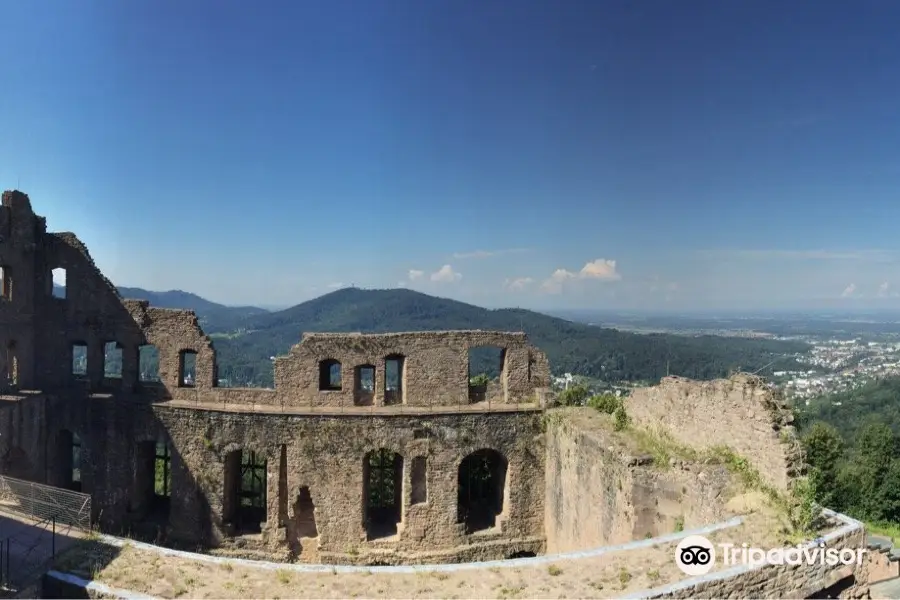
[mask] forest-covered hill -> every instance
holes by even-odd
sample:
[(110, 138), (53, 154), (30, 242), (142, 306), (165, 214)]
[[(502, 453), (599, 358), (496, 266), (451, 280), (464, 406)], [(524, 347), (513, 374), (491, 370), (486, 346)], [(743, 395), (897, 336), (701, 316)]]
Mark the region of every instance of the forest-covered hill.
[[(234, 331), (226, 335), (213, 335), (220, 359), (219, 375), (235, 384), (271, 385), (272, 371), (270, 357), (286, 353), (300, 338), (303, 332), (388, 332), (463, 329), (525, 331), (532, 342), (546, 352), (555, 373), (572, 372), (613, 381), (657, 380), (667, 373), (700, 379), (722, 377), (735, 369), (754, 371), (766, 367), (761, 373), (797, 366), (788, 354), (808, 351), (807, 344), (771, 340), (708, 336), (691, 337), (666, 334), (641, 335), (577, 323), (523, 309), (489, 309), (404, 289), (372, 290), (345, 288), (281, 311), (246, 314), (236, 320)], [(225, 332), (220, 323), (210, 322), (209, 333)]]
[(803, 436), (805, 455), (810, 466), (810, 474), (817, 500), (827, 507), (875, 524), (874, 530), (896, 536), (900, 530), (900, 377), (889, 377), (871, 382), (856, 389), (814, 399), (809, 405), (796, 407), (797, 423)]

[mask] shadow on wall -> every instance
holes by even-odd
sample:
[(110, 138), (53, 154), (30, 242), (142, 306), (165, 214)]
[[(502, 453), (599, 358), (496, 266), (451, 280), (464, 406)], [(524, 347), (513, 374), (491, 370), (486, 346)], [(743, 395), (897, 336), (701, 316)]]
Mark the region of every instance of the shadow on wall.
[[(129, 403), (115, 397), (85, 400), (62, 397), (47, 398), (46, 433), (46, 479), (50, 485), (92, 495), (92, 519), (103, 533), (124, 534), (149, 542), (179, 546), (177, 531), (190, 530), (190, 548), (197, 548), (197, 538), (213, 540), (214, 515), (223, 513), (211, 510), (213, 506), (222, 507), (219, 498), (210, 499), (200, 490), (221, 488), (222, 478), (217, 479), (218, 486), (207, 488), (213, 481), (198, 481), (187, 467), (183, 451), (198, 452), (197, 448), (191, 445), (180, 447), (172, 442), (173, 432), (158, 417), (152, 405)], [(202, 442), (195, 432), (191, 437), (202, 448)], [(170, 533), (176, 533), (175, 538), (170, 540)]]
[[(49, 569), (62, 567), (89, 579), (94, 568), (102, 570), (119, 555), (120, 549), (97, 541), (86, 540), (72, 534), (72, 527), (62, 524), (54, 524), (46, 520), (35, 522), (23, 515), (21, 519), (0, 515), (0, 544), (2, 548), (0, 566), (0, 583), (11, 589), (21, 591), (36, 577)], [(11, 513), (16, 510), (7, 508)]]

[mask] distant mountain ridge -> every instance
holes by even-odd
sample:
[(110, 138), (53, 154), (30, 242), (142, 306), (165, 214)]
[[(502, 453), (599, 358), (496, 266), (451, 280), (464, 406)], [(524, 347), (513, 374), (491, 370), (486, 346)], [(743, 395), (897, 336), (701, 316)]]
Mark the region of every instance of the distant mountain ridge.
[(593, 326), (523, 309), (490, 309), (405, 289), (364, 290), (356, 288), (344, 288), (283, 310), (271, 311), (256, 307), (229, 307), (181, 290), (158, 292), (124, 286), (118, 289), (124, 298), (149, 300), (153, 306), (194, 310), (206, 332), (212, 336), (218, 353), (220, 377), (236, 385), (271, 386), (273, 377), (271, 357), (284, 354), (299, 341), (304, 332), (358, 332), (371, 333), (465, 329), (525, 331), (533, 343), (546, 352), (555, 373), (572, 372), (610, 381), (654, 381), (669, 373), (703, 380), (725, 376), (732, 370), (741, 369), (752, 371), (766, 367), (764, 373), (780, 369), (799, 368), (798, 363), (788, 354), (809, 352), (808, 344), (772, 340), (662, 334), (640, 334)]
[(269, 357), (286, 353), (300, 338), (303, 332), (361, 332), (368, 333), (462, 329), (525, 331), (532, 342), (546, 352), (554, 372), (572, 372), (609, 380), (657, 380), (668, 373), (699, 379), (709, 379), (728, 375), (731, 370), (779, 369), (799, 366), (787, 354), (808, 352), (810, 346), (799, 342), (702, 336), (691, 337), (668, 334), (637, 334), (582, 324), (524, 309), (490, 309), (405, 289), (364, 290), (356, 288), (345, 288), (280, 311), (254, 314), (241, 321), (244, 334), (215, 338), (221, 360), (220, 374), (230, 370), (232, 379), (270, 385), (271, 365)]

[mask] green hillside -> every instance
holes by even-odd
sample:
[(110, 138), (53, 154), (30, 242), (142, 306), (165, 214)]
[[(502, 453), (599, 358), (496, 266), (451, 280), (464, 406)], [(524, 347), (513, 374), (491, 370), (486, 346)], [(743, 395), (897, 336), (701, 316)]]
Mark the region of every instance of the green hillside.
[(820, 397), (795, 408), (796, 422), (801, 432), (816, 499), (825, 506), (866, 521), (873, 532), (890, 534), (900, 541), (900, 423), (900, 377), (893, 376), (870, 382), (856, 389)]
[(213, 336), (219, 355), (219, 375), (234, 385), (272, 385), (272, 369), (270, 357), (286, 353), (300, 338), (303, 332), (387, 332), (462, 329), (525, 331), (532, 342), (546, 352), (555, 373), (573, 372), (614, 381), (656, 380), (668, 373), (699, 379), (708, 379), (725, 376), (733, 369), (756, 370), (768, 366), (762, 373), (793, 367), (796, 363), (785, 354), (808, 351), (807, 344), (780, 341), (709, 336), (691, 337), (663, 334), (642, 335), (580, 324), (522, 309), (491, 310), (464, 303), (403, 289), (383, 290), (366, 290), (346, 288), (281, 311), (252, 314), (241, 320), (241, 327), (246, 333)]

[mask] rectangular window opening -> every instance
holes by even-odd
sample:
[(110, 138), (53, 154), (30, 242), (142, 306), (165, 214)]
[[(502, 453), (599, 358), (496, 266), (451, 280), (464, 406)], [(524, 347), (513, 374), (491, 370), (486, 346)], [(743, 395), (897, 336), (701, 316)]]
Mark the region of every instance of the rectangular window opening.
[(123, 357), (123, 353), (122, 346), (116, 342), (109, 342), (104, 345), (104, 377), (111, 379), (122, 379)]
[(51, 293), (53, 297), (60, 299), (67, 299), (67, 273), (65, 268), (55, 268), (52, 270), (51, 283)]
[(74, 343), (72, 346), (72, 374), (77, 377), (87, 377), (88, 348), (86, 343)]
[(0, 299), (9, 301), (12, 300), (12, 286), (13, 282), (11, 269), (7, 266), (0, 266)]

